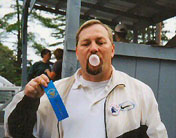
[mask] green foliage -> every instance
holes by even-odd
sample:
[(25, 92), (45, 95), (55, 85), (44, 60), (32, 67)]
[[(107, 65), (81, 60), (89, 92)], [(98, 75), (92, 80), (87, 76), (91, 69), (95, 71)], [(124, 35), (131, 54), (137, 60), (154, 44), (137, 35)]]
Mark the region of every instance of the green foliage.
[(0, 28), (2, 29), (4, 25), (4, 23), (2, 19), (0, 19)]
[(12, 13), (7, 13), (6, 16), (5, 14), (3, 18), (5, 22), (9, 21), (9, 20), (13, 19), (13, 17), (18, 13), (14, 12), (10, 12)]
[(8, 48), (9, 47), (3, 46), (0, 42), (0, 56), (1, 54), (0, 59), (0, 75), (4, 77), (16, 85), (20, 85), (21, 81), (21, 69), (19, 69), (16, 65), (16, 58), (13, 53), (13, 51)]
[[(1, 54), (0, 61), (0, 75), (4, 76), (5, 77), (10, 81), (16, 84), (20, 85), (21, 77), (21, 57), (22, 57), (21, 53), (22, 46), (21, 48), (22, 41), (21, 43), (22, 37), (21, 32), (21, 28), (22, 6), (22, 2), (18, 0), (16, 0), (16, 3), (11, 5), (11, 8), (13, 8), (15, 12), (10, 12), (4, 15), (5, 16), (0, 19), (0, 29), (2, 30), (0, 33), (0, 56)], [(64, 38), (65, 32), (65, 28), (66, 20), (65, 16), (60, 15), (56, 15), (51, 17), (46, 17), (41, 14), (41, 13), (45, 13), (43, 11), (38, 12), (38, 11), (34, 9), (30, 15), (28, 19), (28, 24), (30, 20), (33, 22), (39, 21), (41, 25), (42, 25), (47, 28), (52, 29), (53, 34), (52, 32), (51, 36), (56, 38), (59, 39)], [(28, 43), (28, 47), (31, 46), (35, 49), (36, 49), (36, 53), (34, 54), (40, 54), (41, 50), (46, 47), (45, 44), (41, 44), (39, 40), (42, 40), (36, 33), (28, 32), (28, 37), (27, 39)], [(7, 48), (7, 47), (3, 46), (3, 42), (5, 42), (11, 39), (12, 35), (16, 36), (12, 38), (17, 38), (14, 42), (12, 39), (11, 43), (13, 44), (15, 53)], [(47, 46), (56, 46), (64, 42), (59, 41), (52, 44), (47, 44)], [(53, 15), (51, 13), (47, 12), (47, 14)], [(4, 60), (2, 58), (6, 57)]]
[(13, 3), (10, 7), (16, 10), (17, 10), (18, 6), (20, 11), (22, 14), (22, 11), (23, 5), (20, 5), (19, 2), (18, 3), (17, 5), (17, 1), (20, 1), (18, 0), (16, 0), (16, 4), (14, 6)]
[(40, 43), (36, 43), (38, 42), (36, 41), (35, 40), (36, 37), (34, 33), (29, 32), (28, 35), (28, 42), (31, 42), (33, 44), (31, 45), (36, 51), (35, 55), (36, 53), (38, 56), (41, 52), (43, 48), (47, 48)]
[(32, 18), (34, 18), (38, 20), (43, 26), (51, 29), (54, 29), (52, 34), (50, 35), (53, 37), (58, 38), (56, 39), (60, 39), (64, 38), (65, 34), (66, 19), (65, 16), (61, 15), (57, 15), (57, 16), (53, 18), (54, 17), (45, 17), (40, 14), (41, 13), (36, 12), (36, 10), (33, 10), (32, 15), (31, 13)]
[(132, 31), (128, 31), (127, 36), (127, 41), (128, 39), (130, 43), (131, 42), (133, 41), (133, 32)]
[(168, 31), (162, 31), (161, 41), (162, 40), (167, 42), (169, 39), (166, 35), (166, 33), (170, 32)]
[(35, 34), (31, 32), (29, 32), (28, 35), (27, 40), (32, 42), (33, 44), (35, 41)]
[(9, 32), (18, 31), (19, 30), (18, 23), (19, 22), (17, 22), (13, 24), (9, 24), (6, 28), (6, 31)]
[[(31, 15), (30, 13), (29, 20), (31, 20), (33, 22), (37, 20), (45, 27), (46, 27), (53, 30), (53, 33), (50, 35), (58, 39), (63, 39), (65, 35), (65, 29), (66, 21), (65, 16), (61, 15), (57, 15), (53, 17), (46, 17), (41, 14), (42, 13), (44, 13), (43, 11), (38, 12), (38, 10), (33, 9)], [(0, 28), (4, 29), (3, 33), (1, 34), (0, 35), (3, 36), (7, 36), (8, 39), (9, 33), (13, 35), (18, 35), (20, 36), (20, 40), (18, 40), (15, 42), (12, 43), (19, 44), (17, 41), (21, 41), (22, 40), (21, 35), (17, 34), (20, 32), (21, 34), (21, 21), (17, 21), (16, 16), (17, 18), (17, 14), (20, 14), (20, 18), (22, 15), (22, 3), (18, 4), (17, 3), (12, 5), (11, 4), (11, 8), (16, 9), (14, 10), (16, 11), (5, 14), (3, 18), (1, 19), (0, 20), (0, 24), (1, 24)], [(28, 43), (28, 47), (29, 45), (31, 46), (37, 50), (36, 54), (40, 53), (42, 47), (46, 47), (45, 45), (41, 46), (43, 45), (37, 40), (41, 39), (34, 33), (30, 32), (28, 32), (28, 39), (27, 37)], [(57, 44), (60, 44), (60, 42), (55, 42), (55, 46)], [(45, 13), (50, 14), (52, 14), (48, 12), (45, 12)], [(20, 48), (20, 46), (17, 46), (17, 48)], [(13, 20), (13, 23), (10, 22)], [(47, 46), (50, 45), (49, 43)], [(20, 57), (20, 55), (17, 56)], [(52, 43), (51, 45), (53, 45)], [(18, 6), (20, 7), (17, 7)], [(20, 10), (17, 10), (18, 9)]]
[(52, 19), (51, 18), (43, 17), (39, 14), (37, 14), (37, 13), (33, 11), (31, 16), (33, 16), (33, 18), (37, 19), (45, 26), (49, 28), (54, 28), (58, 27), (56, 24), (52, 23)]
[(56, 46), (62, 44), (64, 42), (58, 42), (54, 43), (49, 45), (50, 46)]
[(33, 48), (37, 49), (37, 50), (36, 54), (40, 54), (43, 48), (44, 50), (45, 47), (43, 45), (36, 42), (34, 42), (32, 46)]

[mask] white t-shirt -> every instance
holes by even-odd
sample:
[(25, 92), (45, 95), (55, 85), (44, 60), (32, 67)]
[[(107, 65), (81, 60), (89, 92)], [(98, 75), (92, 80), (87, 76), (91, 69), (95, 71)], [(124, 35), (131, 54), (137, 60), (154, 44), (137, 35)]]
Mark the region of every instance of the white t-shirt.
[(66, 104), (66, 108), (68, 112), (69, 116), (70, 117), (62, 121), (63, 133), (63, 137), (66, 138), (105, 138), (105, 134), (104, 115), (104, 106), (105, 98), (107, 94), (106, 87), (108, 83), (109, 80), (100, 82), (91, 82), (84, 79), (83, 78), (83, 77), (79, 75), (78, 71), (75, 80), (76, 78), (76, 80), (70, 91)]

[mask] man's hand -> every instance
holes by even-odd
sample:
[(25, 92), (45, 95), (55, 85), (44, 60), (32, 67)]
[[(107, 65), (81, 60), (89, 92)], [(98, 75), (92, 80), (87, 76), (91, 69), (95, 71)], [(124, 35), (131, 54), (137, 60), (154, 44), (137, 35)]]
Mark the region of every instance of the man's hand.
[(47, 73), (51, 71), (49, 69), (45, 69), (44, 73), (45, 72)]
[(49, 79), (46, 75), (43, 74), (31, 80), (25, 87), (24, 91), (25, 95), (33, 98), (40, 98), (44, 93), (44, 91), (42, 87), (40, 86), (44, 86), (47, 87), (50, 80)]

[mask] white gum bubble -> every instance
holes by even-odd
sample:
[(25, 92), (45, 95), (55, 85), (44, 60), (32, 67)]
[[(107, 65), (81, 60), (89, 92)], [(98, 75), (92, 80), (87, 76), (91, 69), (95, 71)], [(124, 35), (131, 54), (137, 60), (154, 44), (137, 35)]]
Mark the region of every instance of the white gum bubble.
[(100, 64), (100, 60), (98, 56), (96, 54), (92, 54), (89, 58), (89, 63), (93, 66), (98, 66)]

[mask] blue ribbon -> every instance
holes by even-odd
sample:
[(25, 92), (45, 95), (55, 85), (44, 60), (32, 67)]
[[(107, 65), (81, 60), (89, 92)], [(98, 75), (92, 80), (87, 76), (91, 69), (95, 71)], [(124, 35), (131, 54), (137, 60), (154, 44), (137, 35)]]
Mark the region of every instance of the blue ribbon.
[(57, 117), (59, 121), (60, 121), (68, 117), (68, 114), (65, 107), (63, 102), (55, 86), (54, 85), (52, 80), (48, 83), (48, 87), (46, 87), (42, 86), (46, 94), (47, 95), (50, 102)]

